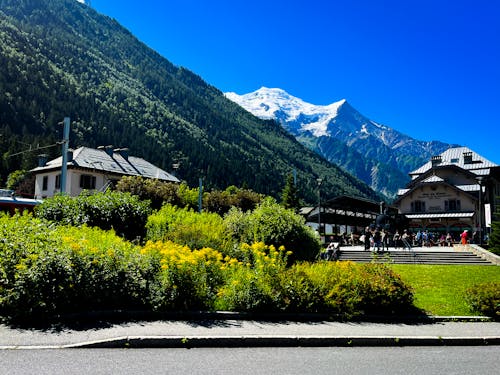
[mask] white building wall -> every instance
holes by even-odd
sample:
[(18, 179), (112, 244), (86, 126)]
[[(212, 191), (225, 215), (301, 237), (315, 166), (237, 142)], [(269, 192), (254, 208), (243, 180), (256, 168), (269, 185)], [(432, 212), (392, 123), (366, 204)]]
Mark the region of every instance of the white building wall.
[[(60, 172), (51, 172), (47, 173), (36, 175), (35, 184), (35, 199), (41, 199), (50, 197), (54, 195), (59, 192), (59, 189), (56, 189), (55, 185), (56, 181), (56, 176), (60, 174)], [(43, 187), (43, 183), (45, 176), (47, 179), (47, 187), (45, 190)]]
[(445, 201), (454, 200), (460, 200), (460, 211), (475, 211), (477, 208), (475, 199), (471, 197), (467, 194), (444, 185), (431, 184), (433, 185), (423, 186), (416, 189), (400, 201), (400, 213), (412, 213), (411, 203), (417, 201), (425, 202), (425, 212), (430, 213), (445, 212)]
[[(65, 190), (68, 195), (73, 196), (78, 196), (84, 189), (80, 187), (80, 180), (82, 175), (94, 176), (96, 180), (95, 190), (99, 190), (105, 186), (109, 179), (104, 174), (95, 172), (76, 170), (71, 169), (67, 171), (66, 189)], [(60, 193), (60, 189), (55, 187), (56, 180), (56, 176), (60, 175), (60, 170), (37, 175), (35, 181), (35, 199), (41, 199), (48, 198)], [(47, 184), (47, 189), (43, 191), (43, 179), (45, 175), (48, 179)]]

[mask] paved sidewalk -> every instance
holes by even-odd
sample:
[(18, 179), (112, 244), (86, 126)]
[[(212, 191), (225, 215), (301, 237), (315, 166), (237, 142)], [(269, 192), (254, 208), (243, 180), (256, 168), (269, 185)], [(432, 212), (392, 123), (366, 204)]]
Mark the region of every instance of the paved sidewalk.
[(68, 329), (57, 331), (13, 328), (0, 324), (0, 349), (96, 348), (171, 347), (237, 347), (260, 346), (394, 346), (423, 345), (500, 345), (500, 322), (463, 322), (435, 321), (431, 323), (400, 324), (355, 322), (348, 323), (334, 322), (272, 322), (228, 319), (223, 320), (175, 321), (150, 321), (116, 324), (104, 327), (78, 330)]

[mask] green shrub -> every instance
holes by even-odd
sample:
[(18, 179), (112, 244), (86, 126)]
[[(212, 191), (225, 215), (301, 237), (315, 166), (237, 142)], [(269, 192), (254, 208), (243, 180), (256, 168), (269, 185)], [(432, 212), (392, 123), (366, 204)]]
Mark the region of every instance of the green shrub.
[(250, 245), (242, 244), (241, 252), (246, 254), (243, 261), (230, 263), (230, 267), (226, 268), (224, 285), (220, 288), (217, 295), (216, 308), (221, 310), (255, 312), (265, 312), (282, 311), (286, 309), (281, 296), (280, 276), (286, 269), (287, 255), (283, 248), (277, 250), (274, 246), (268, 246), (261, 242)]
[(359, 264), (351, 262), (321, 262), (312, 264), (302, 264), (294, 266), (295, 270), (300, 270), (311, 279), (312, 284), (318, 288), (324, 300), (324, 308), (329, 312), (350, 316), (365, 314), (399, 314), (406, 313), (413, 308), (413, 294), (410, 288), (404, 284), (396, 274), (386, 266), (379, 264)]
[(156, 280), (149, 287), (151, 308), (157, 311), (202, 310), (212, 310), (218, 289), (223, 282), (223, 259), (222, 254), (212, 249), (206, 248), (193, 251), (187, 247), (169, 242), (148, 242), (140, 253), (150, 259), (155, 259), (154, 263), (159, 265), (159, 270)]
[(230, 186), (226, 190), (222, 191), (216, 190), (203, 194), (203, 209), (220, 215), (224, 215), (233, 207), (239, 208), (244, 212), (255, 209), (258, 204), (263, 200), (263, 195), (259, 194), (247, 189), (240, 189), (234, 186)]
[(292, 251), (293, 253), (290, 259), (294, 261), (301, 260), (314, 260), (320, 249), (320, 244), (312, 229), (305, 224), (304, 218), (290, 210), (286, 209), (270, 198), (266, 198), (254, 211), (244, 213), (239, 210), (232, 209), (226, 216), (224, 221), (228, 230), (235, 239), (241, 243), (250, 243), (263, 242), (268, 245), (272, 245), (276, 247), (284, 246), (288, 251)]
[(466, 300), (472, 312), (478, 313), (495, 318), (496, 320), (500, 320), (500, 283), (496, 282), (491, 282), (487, 283), (481, 283), (467, 289), (466, 294)]
[[(150, 242), (141, 247), (124, 240), (113, 233), (96, 228), (54, 225), (49, 222), (25, 214), (12, 217), (0, 215), (0, 315), (17, 319), (41, 319), (67, 313), (106, 310), (142, 309), (159, 311), (206, 310), (220, 309), (234, 311), (277, 312), (323, 312), (340, 314), (348, 317), (360, 314), (389, 314), (406, 312), (412, 307), (412, 292), (393, 272), (383, 265), (374, 264), (362, 265), (349, 262), (296, 263), (291, 267), (286, 266), (291, 252), (261, 242), (239, 246), (240, 260), (206, 247), (196, 250), (171, 242)], [(184, 215), (192, 215), (188, 210), (176, 210), (172, 209), (171, 216)], [(497, 283), (491, 290), (498, 290)]]
[(60, 195), (46, 199), (39, 205), (35, 209), (35, 215), (40, 218), (65, 224), (77, 226), (85, 224), (89, 226), (95, 226), (105, 230), (113, 229), (117, 234), (129, 240), (134, 240), (145, 237), (145, 226), (150, 210), (148, 203), (144, 201), (140, 201), (139, 198), (128, 193), (114, 192), (106, 192), (93, 194), (85, 193), (73, 198), (68, 196)]
[[(112, 232), (106, 232), (96, 228), (81, 227), (51, 226), (39, 220), (24, 215), (9, 219), (1, 218), (0, 223), (5, 240), (0, 244), (0, 311), (4, 315), (16, 318), (43, 318), (69, 312), (80, 312), (107, 309), (123, 309), (149, 305), (148, 287), (155, 275), (155, 268), (148, 258), (141, 257), (138, 249), (130, 243), (119, 238)], [(15, 222), (23, 226), (22, 237), (18, 230), (5, 231), (14, 228)]]
[(150, 201), (152, 209), (159, 209), (166, 203), (183, 207), (186, 205), (179, 194), (179, 184), (152, 179), (148, 179), (138, 176), (123, 176), (118, 182), (116, 186), (116, 190), (122, 192), (127, 192), (136, 196), (141, 200), (146, 201)]
[(199, 213), (187, 208), (179, 208), (167, 204), (160, 210), (149, 217), (146, 225), (147, 233), (147, 239), (151, 241), (171, 241), (181, 245), (185, 245), (192, 249), (201, 249), (207, 247), (216, 249), (226, 254), (232, 247), (232, 242), (223, 224), (223, 219), (217, 214), (204, 212)]

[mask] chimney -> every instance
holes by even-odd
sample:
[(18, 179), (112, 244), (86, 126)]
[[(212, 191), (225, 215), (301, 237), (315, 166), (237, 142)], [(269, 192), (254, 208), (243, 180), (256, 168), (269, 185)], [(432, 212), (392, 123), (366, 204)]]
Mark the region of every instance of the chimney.
[(464, 152), (463, 154), (464, 164), (472, 164), (472, 152)]
[(106, 153), (111, 157), (113, 157), (113, 146), (111, 145), (109, 145), (104, 147)]
[(41, 154), (39, 155), (38, 156), (38, 167), (45, 167), (47, 163), (48, 155), (46, 154)]
[(73, 160), (73, 151), (75, 150), (71, 149), (68, 149), (67, 156), (67, 162), (72, 162)]
[(432, 156), (431, 161), (433, 167), (442, 163), (442, 156), (440, 155), (436, 156)]

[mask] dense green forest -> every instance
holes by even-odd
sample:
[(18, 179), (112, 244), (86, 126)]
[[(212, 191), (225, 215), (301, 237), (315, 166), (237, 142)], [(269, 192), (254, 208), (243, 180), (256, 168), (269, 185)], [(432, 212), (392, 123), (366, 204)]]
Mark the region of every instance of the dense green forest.
[(305, 202), (315, 201), (318, 176), (324, 180), (322, 188), (327, 198), (344, 194), (380, 199), (368, 186), (305, 148), (275, 122), (259, 120), (223, 96), (220, 91), (204, 82), (202, 78), (184, 68), (176, 66), (143, 44), (117, 22), (73, 0), (0, 0), (0, 150), (2, 154), (0, 169), (1, 186), (5, 184), (8, 174), (14, 170), (35, 168), (38, 154), (43, 152), (54, 158), (61, 152), (57, 143), (62, 137), (62, 127), (58, 124), (67, 115), (71, 120), (70, 147), (109, 145), (130, 148), (130, 153), (144, 158), (170, 172), (174, 163), (179, 163), (178, 177), (195, 186), (201, 176), (207, 188), (223, 189), (230, 185), (247, 187), (261, 193), (278, 196), (285, 184), (286, 176), (293, 170), (297, 170), (298, 188)]

